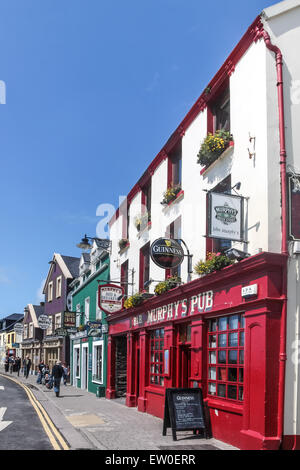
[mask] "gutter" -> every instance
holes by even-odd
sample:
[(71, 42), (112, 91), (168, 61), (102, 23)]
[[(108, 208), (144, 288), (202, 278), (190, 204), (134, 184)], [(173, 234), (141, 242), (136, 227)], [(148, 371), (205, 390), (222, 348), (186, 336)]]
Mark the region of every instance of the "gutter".
[(281, 297), (283, 302), (282, 309), (282, 316), (280, 328), (279, 374), (278, 397), (278, 418), (277, 437), (282, 445), (284, 430), (284, 404), (285, 382), (286, 360), (287, 360), (286, 349), (287, 317), (287, 267), (288, 257), (287, 216), (288, 212), (287, 205), (287, 190), (286, 167), (286, 153), (285, 130), (284, 104), (283, 85), (283, 67), (282, 54), (279, 48), (271, 43), (270, 35), (263, 29), (262, 22), (258, 28), (256, 40), (263, 38), (268, 49), (275, 54), (277, 78), (278, 110), (279, 116), (279, 132), (280, 154), (280, 171), (281, 193), (281, 227), (282, 231), (281, 248), (281, 253), (286, 256), (286, 261), (283, 266), (282, 293)]

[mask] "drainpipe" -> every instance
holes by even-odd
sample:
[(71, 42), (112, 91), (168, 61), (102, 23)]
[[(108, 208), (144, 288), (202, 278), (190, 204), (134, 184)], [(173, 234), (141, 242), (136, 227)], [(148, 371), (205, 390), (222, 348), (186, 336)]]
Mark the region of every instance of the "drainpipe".
[(281, 249), (281, 253), (286, 256), (286, 261), (283, 268), (282, 293), (282, 317), (280, 329), (279, 377), (278, 418), (278, 423), (277, 436), (282, 444), (284, 429), (284, 399), (285, 387), (286, 351), (287, 313), (287, 266), (288, 254), (287, 231), (287, 191), (286, 168), (286, 154), (285, 131), (284, 106), (282, 60), (282, 54), (279, 48), (271, 43), (270, 35), (262, 29), (261, 34), (265, 42), (267, 48), (275, 54), (277, 75), (278, 110), (279, 112), (279, 131), (280, 153), (280, 170), (281, 192), (281, 203), (282, 207), (281, 222), (282, 232)]

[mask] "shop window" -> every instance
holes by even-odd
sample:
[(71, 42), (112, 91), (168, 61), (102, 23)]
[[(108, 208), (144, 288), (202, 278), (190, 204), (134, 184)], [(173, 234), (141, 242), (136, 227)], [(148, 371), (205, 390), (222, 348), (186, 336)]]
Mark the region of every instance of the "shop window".
[[(206, 253), (222, 253), (231, 247), (231, 240), (227, 239), (210, 238), (206, 238)], [(223, 193), (231, 193), (231, 175), (227, 177), (211, 190), (212, 192)], [(207, 195), (207, 215), (208, 213), (208, 200), (209, 200)], [(207, 232), (208, 230), (208, 220), (207, 222)]]
[(244, 380), (244, 316), (240, 314), (209, 320), (208, 337), (208, 395), (222, 398), (239, 402), (243, 402)]
[(164, 386), (164, 364), (163, 360), (164, 352), (164, 329), (157, 329), (152, 331), (150, 335), (150, 384), (153, 385)]
[(147, 292), (149, 289), (149, 287), (145, 287), (145, 282), (146, 284), (148, 280), (149, 282), (150, 274), (150, 243), (147, 243), (140, 251), (140, 270), (139, 283), (139, 287), (140, 291), (146, 290)]

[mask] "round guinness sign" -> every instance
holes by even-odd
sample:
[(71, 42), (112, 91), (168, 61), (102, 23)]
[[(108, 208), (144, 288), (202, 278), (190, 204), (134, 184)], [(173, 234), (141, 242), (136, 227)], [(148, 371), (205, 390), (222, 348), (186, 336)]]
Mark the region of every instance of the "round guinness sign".
[(164, 269), (168, 269), (177, 267), (181, 264), (184, 258), (184, 252), (181, 246), (177, 240), (164, 238), (159, 238), (153, 242), (150, 248), (150, 254), (151, 258), (155, 264)]

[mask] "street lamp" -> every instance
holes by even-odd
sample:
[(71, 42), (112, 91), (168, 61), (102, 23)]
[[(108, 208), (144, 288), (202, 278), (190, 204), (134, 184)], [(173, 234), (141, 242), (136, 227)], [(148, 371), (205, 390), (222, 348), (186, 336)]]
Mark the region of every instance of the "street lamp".
[(111, 244), (111, 241), (107, 239), (102, 239), (95, 237), (89, 237), (85, 234), (86, 235), (82, 238), (81, 242), (76, 245), (79, 249), (80, 248), (84, 250), (87, 250), (92, 248), (92, 244), (88, 241), (90, 240), (94, 240), (97, 241), (98, 246), (102, 248), (104, 250), (108, 252), (110, 248)]

